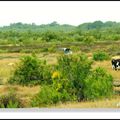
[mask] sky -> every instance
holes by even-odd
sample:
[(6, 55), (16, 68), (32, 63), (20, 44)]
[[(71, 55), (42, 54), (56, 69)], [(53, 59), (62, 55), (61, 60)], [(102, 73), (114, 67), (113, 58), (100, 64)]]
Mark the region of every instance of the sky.
[(0, 1), (0, 26), (8, 25), (11, 23), (15, 23), (19, 22), (31, 24), (32, 23), (34, 23), (38, 25), (42, 24), (46, 24), (56, 21), (60, 24), (68, 24), (77, 26), (78, 25), (87, 22), (93, 22), (99, 20), (100, 20), (104, 22), (109, 21), (113, 21), (120, 22), (120, 1)]

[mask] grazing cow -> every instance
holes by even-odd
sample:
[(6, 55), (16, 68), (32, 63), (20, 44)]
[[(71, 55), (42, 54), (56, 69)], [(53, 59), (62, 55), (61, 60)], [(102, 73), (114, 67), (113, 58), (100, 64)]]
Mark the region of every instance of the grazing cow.
[(65, 54), (72, 54), (72, 52), (70, 48), (65, 48), (64, 51)]
[(70, 48), (60, 48), (60, 50), (63, 50), (65, 55), (72, 54), (72, 52)]
[(120, 59), (112, 59), (111, 64), (112, 62), (112, 69), (116, 70), (120, 69)]

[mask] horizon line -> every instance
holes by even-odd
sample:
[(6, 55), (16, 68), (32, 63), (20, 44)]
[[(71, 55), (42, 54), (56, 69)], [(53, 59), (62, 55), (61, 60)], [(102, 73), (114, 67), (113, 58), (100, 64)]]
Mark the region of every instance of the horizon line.
[(87, 23), (93, 23), (97, 21), (101, 21), (103, 23), (110, 22), (114, 22), (119, 23), (120, 21), (119, 22), (117, 21), (113, 21), (107, 20), (109, 21), (97, 20), (93, 20), (95, 21), (83, 22), (77, 25), (75, 25), (67, 23), (60, 23), (57, 21), (50, 22), (46, 23), (43, 23), (39, 24), (34, 22), (28, 23), (20, 21), (18, 22), (12, 22), (7, 24), (1, 25), (0, 26), (1, 27), (6, 27), (11, 25), (14, 24), (20, 23), (30, 25), (34, 24), (38, 26), (43, 25), (51, 24), (55, 22), (56, 22), (56, 24), (62, 25), (66, 25), (77, 26)]

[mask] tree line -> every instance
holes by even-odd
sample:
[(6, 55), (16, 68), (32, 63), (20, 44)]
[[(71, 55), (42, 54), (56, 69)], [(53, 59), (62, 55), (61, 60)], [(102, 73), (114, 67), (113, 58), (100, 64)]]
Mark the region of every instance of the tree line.
[(116, 22), (108, 21), (103, 23), (102, 21), (96, 21), (92, 23), (84, 23), (77, 26), (74, 26), (66, 24), (61, 25), (54, 21), (55, 22), (53, 22), (49, 24), (36, 25), (35, 23), (29, 24), (24, 24), (20, 22), (18, 23), (14, 23), (7, 26), (0, 27), (0, 43), (2, 44), (15, 43), (22, 43), (22, 44), (34, 42), (80, 42), (89, 43), (93, 43), (96, 41), (115, 41), (120, 40), (120, 23)]

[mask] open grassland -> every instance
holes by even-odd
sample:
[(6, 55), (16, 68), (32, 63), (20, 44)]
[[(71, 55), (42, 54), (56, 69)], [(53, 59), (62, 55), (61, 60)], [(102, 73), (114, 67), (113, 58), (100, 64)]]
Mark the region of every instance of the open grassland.
[(64, 103), (60, 104), (59, 104), (48, 108), (63, 108), (67, 109), (76, 108), (120, 108), (120, 96), (114, 96), (114, 98), (102, 100), (91, 101), (85, 102), (74, 102), (66, 103), (62, 104)]
[[(1, 82), (5, 83), (7, 82), (7, 78), (11, 77), (10, 76), (14, 70), (15, 66), (19, 63), (20, 60), (19, 59), (20, 57), (26, 55), (31, 55), (29, 54), (12, 53), (9, 53), (7, 54), (0, 54), (0, 57), (3, 59), (0, 59), (0, 84)], [(116, 71), (112, 70), (111, 61), (109, 60), (106, 60), (102, 61), (94, 61), (93, 66), (93, 68), (99, 67), (103, 67), (104, 68), (113, 76), (114, 80), (119, 81), (120, 81), (120, 71)], [(44, 54), (38, 54), (36, 55), (40, 58), (38, 59), (45, 60), (46, 60), (48, 64), (56, 64), (57, 62), (57, 57), (60, 55), (56, 54), (48, 54), (42, 53)], [(88, 53), (88, 56), (91, 60), (92, 58), (92, 57), (91, 53)], [(10, 65), (10, 63), (14, 63), (14, 65)], [(17, 58), (14, 58), (15, 57)]]
[(39, 92), (40, 88), (40, 86), (28, 87), (29, 86), (25, 87), (27, 86), (13, 85), (0, 85), (0, 95), (4, 95), (9, 93), (7, 92), (15, 92), (18, 97), (20, 97), (20, 98), (22, 101), (25, 107), (30, 107), (30, 101), (34, 95), (35, 95)]
[[(4, 84), (8, 81), (7, 80), (11, 75), (17, 65), (18, 63), (19, 65), (20, 58), (23, 56), (28, 55), (32, 55), (30, 54), (26, 53), (28, 54), (22, 53), (24, 54), (18, 53), (8, 53), (2, 54), (4, 53), (0, 54), (0, 84)], [(57, 56), (59, 55), (55, 54), (50, 54), (50, 55), (47, 53), (41, 53), (43, 54), (38, 54), (36, 55), (40, 58), (38, 59), (45, 60), (46, 60), (48, 64), (55, 64), (57, 61)]]
[[(25, 55), (30, 55), (30, 53), (0, 53), (0, 95), (3, 95), (7, 93), (12, 90), (15, 91), (18, 96), (23, 100), (26, 105), (26, 107), (30, 107), (29, 102), (30, 104), (30, 99), (39, 92), (40, 88), (40, 85), (34, 86), (27, 86), (13, 85), (9, 85), (7, 82), (11, 75), (12, 75), (17, 64), (19, 64), (20, 60), (21, 57)], [(115, 90), (118, 94), (113, 96), (112, 98), (108, 100), (109, 99), (87, 102), (74, 102), (62, 104), (58, 104), (55, 106), (51, 106), (54, 108), (119, 108), (120, 106), (120, 98), (119, 93), (120, 95), (120, 87), (118, 86), (119, 87), (114, 87), (114, 92)], [(106, 69), (108, 73), (109, 73), (113, 76), (114, 80), (114, 84), (116, 82), (120, 83), (120, 70), (118, 71), (116, 71), (112, 70), (111, 63), (111, 59), (107, 60), (101, 61), (94, 61), (92, 66), (93, 68), (93, 69), (99, 66), (100, 67), (102, 67)], [(42, 53), (37, 53), (37, 56), (42, 60), (46, 60), (47, 62), (47, 64), (56, 64), (57, 62), (57, 57), (62, 54), (61, 53), (57, 53), (41, 52)], [(92, 60), (92, 54), (94, 49), (93, 48), (91, 53), (91, 51), (89, 52), (87, 51), (86, 53), (90, 60), (91, 58)], [(80, 50), (76, 52), (73, 51), (73, 54), (80, 54), (81, 52), (81, 50)], [(96, 46), (96, 50), (97, 49), (100, 47)], [(119, 54), (118, 56), (115, 57), (119, 57)], [(105, 47), (108, 48), (110, 47)]]
[(120, 70), (116, 71), (112, 69), (111, 62), (112, 61), (108, 60), (106, 61), (98, 62), (94, 62), (93, 67), (94, 68), (98, 67), (102, 67), (106, 69), (108, 73), (109, 73), (113, 76), (114, 80), (115, 81), (119, 81), (120, 83)]

